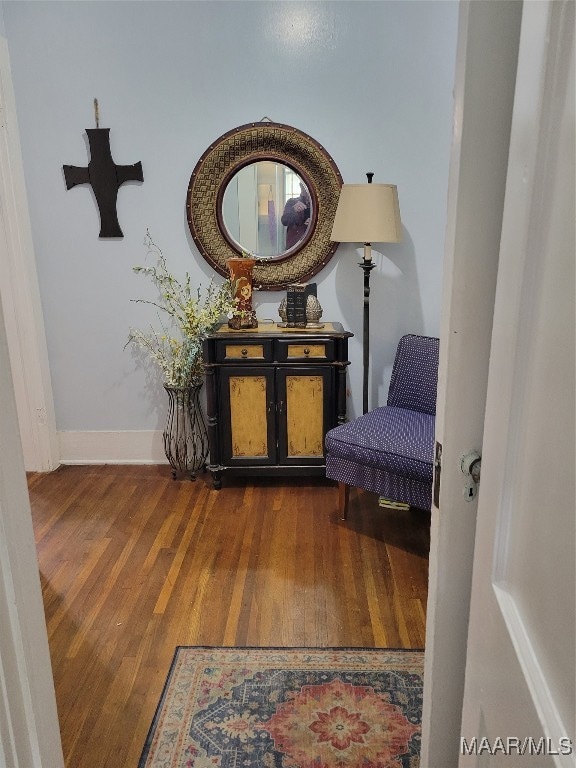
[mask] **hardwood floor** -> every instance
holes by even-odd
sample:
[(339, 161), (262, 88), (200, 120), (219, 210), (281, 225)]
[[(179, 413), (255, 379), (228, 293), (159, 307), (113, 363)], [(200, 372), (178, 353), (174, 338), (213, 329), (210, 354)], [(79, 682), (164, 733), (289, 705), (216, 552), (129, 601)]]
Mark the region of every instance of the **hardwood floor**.
[(135, 768), (177, 645), (390, 647), (421, 648), (424, 644), (430, 517), (427, 513), (379, 509), (376, 496), (352, 489), (348, 521), (337, 519), (337, 489), (325, 480), (312, 478), (239, 480), (226, 479), (223, 490), (213, 491), (209, 474), (191, 481), (172, 481), (168, 466), (127, 466), (69, 467), (47, 474), (29, 474), (28, 481), (66, 765), (72, 768)]

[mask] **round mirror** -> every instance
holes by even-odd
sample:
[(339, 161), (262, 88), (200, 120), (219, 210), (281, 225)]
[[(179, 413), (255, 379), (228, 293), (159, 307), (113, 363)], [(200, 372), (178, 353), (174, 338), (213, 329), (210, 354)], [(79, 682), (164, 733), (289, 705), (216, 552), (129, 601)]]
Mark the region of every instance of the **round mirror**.
[(272, 260), (302, 247), (314, 228), (316, 208), (305, 179), (288, 165), (271, 160), (261, 160), (244, 166), (234, 174), (223, 190), (221, 205), (221, 221), (223, 234), (233, 247), (252, 254), (259, 259)]
[(260, 122), (242, 126), (223, 135), (207, 149), (198, 162), (192, 174), (187, 192), (186, 207), (189, 226), (193, 239), (201, 254), (219, 274), (228, 277), (227, 259), (248, 252), (258, 259), (254, 269), (254, 286), (261, 290), (280, 290), (292, 283), (304, 282), (325, 266), (338, 246), (330, 237), (342, 181), (338, 168), (325, 149), (309, 136), (290, 126), (271, 122)]

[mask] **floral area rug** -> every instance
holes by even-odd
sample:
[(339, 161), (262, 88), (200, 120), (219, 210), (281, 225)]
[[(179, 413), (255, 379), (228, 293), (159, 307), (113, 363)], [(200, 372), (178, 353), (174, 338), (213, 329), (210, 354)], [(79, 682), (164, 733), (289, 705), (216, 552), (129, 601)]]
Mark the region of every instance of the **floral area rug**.
[(139, 762), (140, 768), (419, 768), (424, 653), (420, 651), (361, 649), (214, 648), (177, 647), (168, 679)]

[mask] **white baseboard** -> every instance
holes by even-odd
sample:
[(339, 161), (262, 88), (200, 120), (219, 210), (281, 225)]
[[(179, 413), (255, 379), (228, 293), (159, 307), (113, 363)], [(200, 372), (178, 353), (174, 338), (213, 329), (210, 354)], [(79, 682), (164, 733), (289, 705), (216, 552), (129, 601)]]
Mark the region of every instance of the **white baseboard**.
[(163, 444), (162, 431), (158, 430), (142, 431), (64, 431), (58, 432), (60, 451), (60, 464), (167, 464)]

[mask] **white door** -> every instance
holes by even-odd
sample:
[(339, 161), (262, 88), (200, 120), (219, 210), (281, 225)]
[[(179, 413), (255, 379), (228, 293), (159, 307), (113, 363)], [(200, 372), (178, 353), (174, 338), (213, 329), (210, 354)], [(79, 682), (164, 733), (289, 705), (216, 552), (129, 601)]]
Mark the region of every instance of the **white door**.
[(449, 181), (436, 432), (436, 440), (443, 446), (439, 506), (433, 506), (432, 514), (421, 764), (422, 768), (454, 768), (458, 765), (472, 568), (476, 524), (477, 498), (468, 501), (463, 494), (467, 482), (460, 469), (461, 456), (469, 450), (482, 448), (487, 383), (512, 116), (523, 3), (475, 0), (460, 3), (454, 99), (454, 122)]
[[(439, 506), (432, 509), (432, 518), (421, 768), (455, 768), (462, 757), (462, 765), (512, 766), (518, 756), (495, 754), (462, 755), (461, 736), (470, 740), (481, 735), (533, 737), (538, 748), (544, 720), (562, 729), (574, 723), (574, 311), (574, 105), (573, 2), (498, 2), (475, 0), (461, 3), (455, 87), (454, 128), (449, 190), (436, 435), (443, 448)], [(518, 646), (519, 630), (512, 636), (501, 617), (503, 586), (513, 584), (512, 597), (523, 596), (524, 623), (515, 630), (528, 628), (531, 645)], [(460, 458), (467, 450), (485, 448), (479, 497), (465, 502)], [(546, 672), (549, 717), (542, 716), (542, 687), (524, 675)], [(478, 515), (474, 608), (468, 648), (471, 578)], [(542, 768), (545, 760), (567, 761), (568, 755), (539, 755), (521, 760)], [(503, 732), (512, 727), (503, 713), (517, 714), (520, 734)], [(536, 649), (531, 668), (521, 666), (518, 655)], [(545, 647), (534, 627), (548, 626)], [(508, 632), (507, 645), (495, 631), (496, 626)], [(551, 605), (556, 606), (562, 620), (550, 619)], [(486, 394), (490, 363), (490, 400), (486, 412)], [(464, 695), (464, 671), (468, 654), (468, 678)], [(516, 678), (506, 677), (514, 668), (510, 659), (516, 659)], [(565, 414), (553, 424), (555, 407)], [(529, 718), (538, 706), (538, 726)]]
[(475, 549), (460, 754), (460, 766), (572, 766), (576, 765), (575, 702), (576, 663), (575, 484), (575, 263), (574, 2), (524, 2), (490, 361)]

